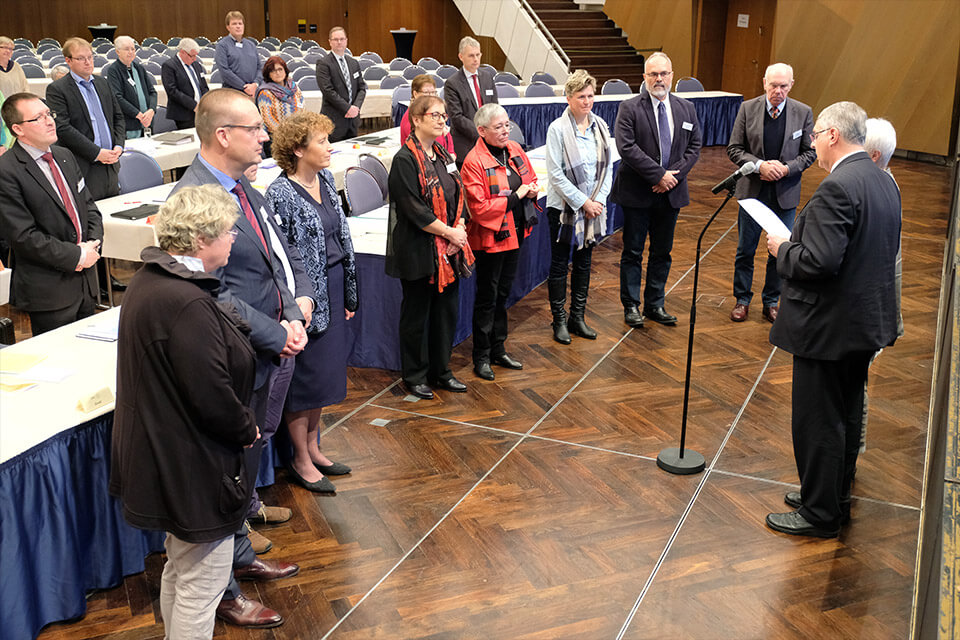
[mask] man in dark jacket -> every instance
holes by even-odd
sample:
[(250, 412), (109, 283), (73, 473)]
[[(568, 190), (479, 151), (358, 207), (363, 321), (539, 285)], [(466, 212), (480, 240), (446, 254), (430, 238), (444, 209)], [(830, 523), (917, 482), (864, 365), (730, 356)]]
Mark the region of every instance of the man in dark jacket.
[(360, 110), (366, 94), (367, 86), (358, 62), (346, 53), (347, 45), (347, 34), (341, 26), (331, 28), (329, 35), (330, 53), (316, 62), (316, 77), (318, 86), (323, 95), (321, 113), (329, 117), (334, 124), (334, 131), (328, 136), (331, 143), (357, 136), (360, 117)]
[(204, 67), (198, 60), (199, 46), (196, 41), (190, 38), (185, 38), (180, 41), (177, 54), (165, 62), (161, 67), (161, 80), (167, 96), (166, 116), (175, 123), (178, 129), (194, 128), (197, 105), (200, 99), (209, 89), (204, 77)]

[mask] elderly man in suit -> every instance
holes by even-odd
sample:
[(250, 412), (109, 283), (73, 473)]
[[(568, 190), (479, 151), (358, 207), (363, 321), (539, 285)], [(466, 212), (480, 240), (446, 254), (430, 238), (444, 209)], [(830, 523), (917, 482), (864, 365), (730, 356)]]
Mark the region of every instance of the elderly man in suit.
[(498, 102), (493, 75), (486, 70), (480, 69), (482, 55), (478, 41), (468, 36), (460, 39), (458, 56), (464, 66), (447, 80), (444, 86), (444, 98), (448, 115), (451, 123), (451, 131), (456, 155), (457, 167), (461, 166), (466, 156), (476, 143), (479, 136), (474, 117), (479, 107), (485, 104)]
[(60, 144), (72, 152), (78, 162), (86, 184), (95, 200), (119, 194), (118, 161), (122, 153), (126, 132), (124, 115), (113, 91), (106, 80), (93, 75), (94, 67), (93, 51), (89, 43), (81, 38), (71, 38), (61, 47), (71, 74), (49, 85), (46, 94), (46, 101), (57, 118), (57, 133)]
[(33, 336), (91, 315), (94, 311), (97, 282), (93, 267), (99, 257), (98, 251), (103, 237), (102, 220), (89, 189), (85, 185), (77, 162), (68, 150), (53, 144), (57, 141), (56, 126), (50, 109), (35, 94), (19, 93), (7, 98), (2, 107), (2, 119), (17, 140), (8, 152), (0, 156), (0, 235), (9, 242), (14, 255), (13, 286), (13, 304), (30, 314)]
[(334, 131), (328, 136), (331, 143), (356, 136), (359, 124), (360, 110), (366, 94), (367, 88), (359, 63), (346, 53), (348, 38), (343, 27), (335, 26), (329, 32), (330, 53), (316, 62), (316, 79), (323, 96), (321, 114), (326, 115), (334, 124)]
[(851, 488), (859, 449), (865, 384), (869, 362), (876, 351), (896, 341), (898, 313), (895, 285), (895, 266), (900, 234), (900, 196), (894, 181), (873, 163), (863, 147), (866, 133), (866, 113), (853, 102), (838, 102), (826, 108), (818, 116), (811, 136), (820, 166), (829, 172), (797, 219), (790, 238), (768, 236), (767, 248), (777, 261), (777, 269), (784, 282), (781, 311), (770, 332), (770, 342), (793, 355), (792, 428), (794, 451), (801, 487), (800, 492), (787, 492), (784, 501), (796, 511), (767, 514), (768, 527), (792, 535), (835, 537), (850, 517)]
[[(645, 84), (647, 91), (622, 103), (615, 124), (615, 140), (622, 160), (613, 184), (610, 199), (624, 208), (623, 245), (620, 270), (620, 295), (626, 324), (632, 327), (643, 327), (645, 317), (668, 326), (676, 325), (678, 319), (665, 311), (665, 287), (669, 274), (674, 231), (680, 208), (690, 203), (686, 177), (699, 158), (701, 145), (700, 127), (695, 109), (689, 101), (670, 94), (669, 89), (673, 75), (671, 59), (658, 51), (645, 60)], [(643, 313), (640, 312), (643, 249), (648, 233), (650, 237), (646, 284), (643, 290)]]
[(154, 87), (155, 80), (136, 59), (136, 44), (132, 37), (119, 35), (114, 42), (117, 57), (117, 61), (107, 67), (107, 79), (117, 99), (125, 118), (126, 139), (142, 137), (145, 128), (150, 127), (154, 116), (157, 104), (157, 93)]
[[(794, 83), (793, 68), (783, 63), (776, 63), (767, 68), (763, 79), (765, 94), (745, 102), (740, 107), (727, 149), (729, 159), (740, 167), (750, 160), (758, 165), (758, 170), (738, 182), (736, 192), (737, 199), (757, 198), (776, 213), (789, 230), (792, 226), (800, 196), (802, 172), (811, 165), (816, 156), (810, 140), (813, 123), (812, 109), (804, 103), (786, 98)], [(755, 254), (760, 237), (761, 228), (741, 206), (738, 219), (739, 238), (734, 267), (733, 293), (736, 301), (730, 315), (732, 321), (741, 322), (746, 319), (753, 294), (751, 290)], [(773, 256), (767, 255), (765, 280), (762, 292), (763, 317), (772, 323), (777, 318), (780, 282)]]
[(256, 42), (250, 38), (244, 38), (245, 25), (243, 13), (236, 11), (229, 11), (225, 17), (225, 21), (228, 33), (217, 42), (215, 49), (215, 63), (221, 74), (223, 86), (241, 91), (245, 93), (252, 98), (255, 94), (258, 86), (260, 63), (256, 48)]
[[(288, 246), (265, 199), (243, 174), (260, 161), (262, 144), (267, 138), (259, 112), (253, 102), (242, 93), (232, 89), (223, 88), (211, 91), (200, 99), (195, 123), (201, 144), (200, 152), (177, 185), (175, 191), (185, 186), (203, 184), (219, 185), (232, 194), (241, 213), (235, 227), (237, 234), (227, 266), (215, 273), (222, 282), (220, 300), (234, 305), (251, 328), (250, 340), (259, 355), (252, 406), (257, 417), (262, 439), (249, 451), (248, 467), (256, 477), (262, 444), (276, 431), (293, 368), (294, 356), (302, 350), (307, 340), (305, 329), (315, 305), (314, 292), (298, 252)], [(245, 596), (232, 579), (217, 612), (218, 617), (239, 626), (272, 627), (282, 623), (282, 616)], [(235, 537), (234, 564), (235, 579), (248, 578), (266, 580), (294, 575), (298, 570), (296, 564), (257, 559), (245, 524)], [(283, 522), (291, 517), (290, 509), (261, 505), (255, 491), (248, 517), (270, 523)], [(261, 536), (266, 543), (257, 550), (263, 552), (273, 546)]]
[(197, 105), (201, 97), (209, 91), (208, 86), (204, 78), (204, 67), (198, 60), (199, 44), (191, 38), (184, 38), (179, 42), (177, 54), (162, 64), (161, 71), (161, 80), (167, 96), (166, 116), (175, 123), (178, 129), (194, 128)]

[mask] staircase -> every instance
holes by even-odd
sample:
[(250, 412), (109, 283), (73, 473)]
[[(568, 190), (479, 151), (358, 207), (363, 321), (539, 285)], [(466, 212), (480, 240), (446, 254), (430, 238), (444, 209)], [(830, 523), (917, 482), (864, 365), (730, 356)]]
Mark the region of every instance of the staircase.
[(594, 10), (582, 11), (574, 0), (528, 0), (528, 4), (547, 28), (570, 59), (570, 71), (580, 68), (588, 70), (598, 81), (597, 93), (607, 79), (618, 78), (626, 81), (635, 92), (639, 91), (643, 78), (643, 65), (644, 57), (631, 47), (614, 22), (601, 11)]

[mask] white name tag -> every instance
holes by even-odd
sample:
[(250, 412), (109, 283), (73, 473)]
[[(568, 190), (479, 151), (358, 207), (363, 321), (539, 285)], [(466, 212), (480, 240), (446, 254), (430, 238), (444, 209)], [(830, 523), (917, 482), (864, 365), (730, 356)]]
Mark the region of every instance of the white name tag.
[(243, 43), (241, 42), (235, 42), (234, 44), (236, 48), (241, 48), (243, 47)]
[(457, 170), (455, 162), (450, 162), (446, 167), (448, 173), (452, 174), (456, 172)]
[(78, 193), (83, 191), (85, 187), (85, 181), (82, 177), (78, 183), (77, 188)]
[(488, 95), (493, 95), (493, 90), (485, 90), (485, 94)]
[(279, 214), (275, 214), (275, 222), (278, 226), (282, 225), (282, 220)]
[(128, 78), (127, 80), (130, 85), (135, 87), (136, 86), (135, 82), (133, 78)]
[(792, 135), (792, 139), (795, 139), (800, 138), (802, 134), (802, 130), (796, 130)]
[(360, 73), (359, 72), (355, 72), (353, 75), (354, 78), (358, 78), (360, 77)]
[(689, 131), (693, 131), (693, 124), (690, 122), (683, 122), (682, 125), (682, 129)]

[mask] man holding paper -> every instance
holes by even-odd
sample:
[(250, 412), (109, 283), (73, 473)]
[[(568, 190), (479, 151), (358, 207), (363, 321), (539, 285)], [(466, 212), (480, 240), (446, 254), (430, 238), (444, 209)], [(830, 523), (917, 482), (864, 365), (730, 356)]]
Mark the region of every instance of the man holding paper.
[(784, 501), (796, 511), (768, 514), (768, 527), (790, 534), (834, 538), (850, 516), (851, 487), (858, 457), (867, 368), (873, 354), (896, 341), (898, 313), (894, 273), (900, 233), (900, 195), (892, 179), (873, 163), (863, 147), (866, 134), (866, 113), (853, 102), (838, 102), (821, 111), (811, 136), (820, 166), (829, 172), (799, 216), (790, 238), (768, 236), (767, 248), (776, 259), (777, 270), (784, 281), (782, 312), (770, 332), (770, 342), (793, 355), (792, 430), (795, 457), (801, 486), (800, 492), (787, 492)]
[[(813, 122), (812, 110), (808, 105), (786, 98), (794, 83), (792, 67), (781, 62), (768, 66), (764, 76), (765, 94), (743, 103), (739, 110), (727, 149), (730, 160), (740, 166), (751, 161), (758, 165), (757, 172), (747, 175), (737, 183), (736, 194), (737, 199), (757, 198), (774, 212), (788, 229), (792, 228), (795, 213), (799, 202), (802, 172), (811, 165), (816, 155), (810, 140)], [(753, 293), (751, 289), (755, 255), (761, 232), (760, 226), (741, 206), (738, 221), (739, 238), (735, 262), (733, 289), (736, 302), (730, 315), (731, 321), (740, 322), (746, 320)], [(774, 257), (768, 256), (762, 297), (764, 318), (771, 322), (777, 318), (780, 282)]]

